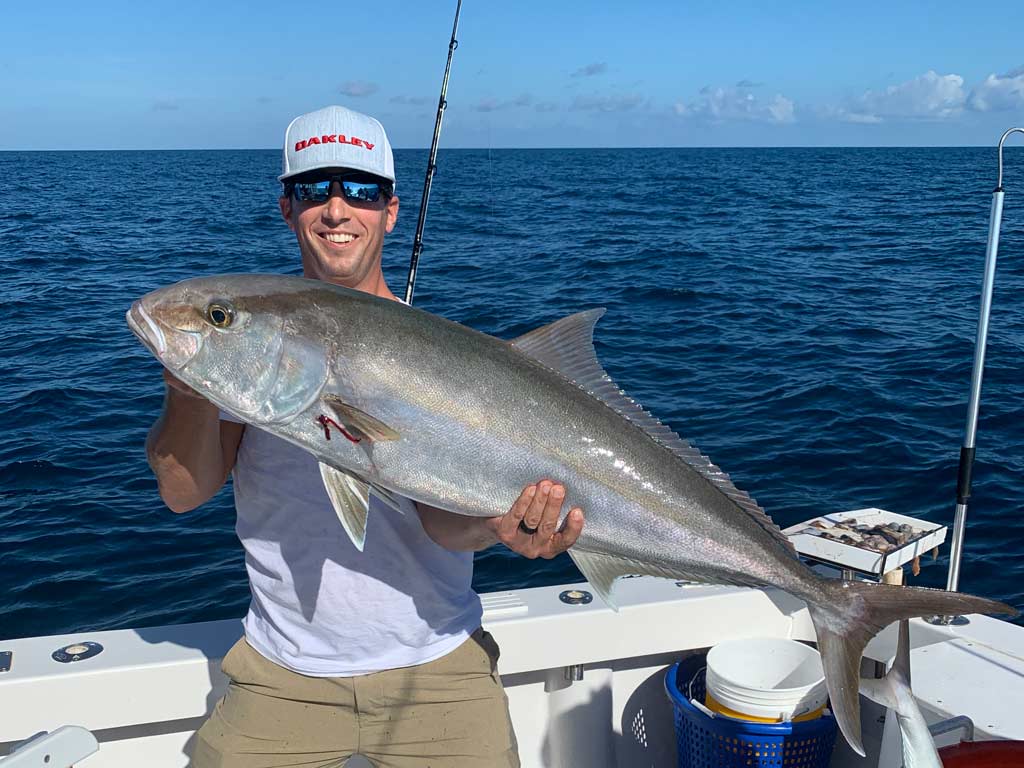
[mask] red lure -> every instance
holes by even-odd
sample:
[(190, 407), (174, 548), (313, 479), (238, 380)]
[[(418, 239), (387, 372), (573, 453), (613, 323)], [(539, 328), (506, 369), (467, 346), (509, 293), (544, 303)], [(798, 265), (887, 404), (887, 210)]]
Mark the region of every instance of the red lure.
[(320, 414), (316, 420), (323, 428), (326, 440), (331, 441), (330, 427), (332, 425), (340, 431), (345, 438), (354, 443), (359, 443), (361, 439), (353, 436), (345, 428), (329, 417)]

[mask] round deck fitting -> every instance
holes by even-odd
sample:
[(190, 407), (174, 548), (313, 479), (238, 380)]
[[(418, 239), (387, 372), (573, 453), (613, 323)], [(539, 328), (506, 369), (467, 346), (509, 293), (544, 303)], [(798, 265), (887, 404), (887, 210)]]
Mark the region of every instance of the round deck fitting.
[(559, 600), (566, 604), (575, 605), (587, 604), (593, 601), (593, 596), (589, 591), (574, 589), (564, 591), (559, 594)]
[(61, 663), (71, 663), (94, 657), (103, 651), (103, 647), (101, 644), (89, 641), (74, 643), (56, 650), (52, 655), (53, 659)]

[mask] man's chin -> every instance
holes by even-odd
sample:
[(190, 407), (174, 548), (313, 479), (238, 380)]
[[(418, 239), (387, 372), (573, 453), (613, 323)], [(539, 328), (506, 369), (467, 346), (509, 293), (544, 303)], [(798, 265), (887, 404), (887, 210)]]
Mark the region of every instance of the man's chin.
[(349, 288), (356, 289), (365, 281), (366, 275), (362, 272), (328, 265), (318, 264), (311, 269), (304, 269), (303, 276), (310, 279), (314, 279)]

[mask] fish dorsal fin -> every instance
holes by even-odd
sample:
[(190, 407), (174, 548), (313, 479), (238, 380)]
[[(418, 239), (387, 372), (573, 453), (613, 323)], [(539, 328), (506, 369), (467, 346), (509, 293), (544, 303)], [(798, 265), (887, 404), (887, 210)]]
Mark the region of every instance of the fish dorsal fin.
[(713, 463), (697, 449), (661, 422), (618, 387), (598, 361), (593, 343), (593, 331), (597, 321), (605, 312), (604, 307), (570, 315), (529, 332), (511, 341), (512, 346), (536, 361), (567, 378), (641, 429), (657, 442), (674, 453), (715, 486), (780, 543), (795, 559), (796, 551), (789, 539), (749, 495), (735, 487), (728, 475)]
[(605, 312), (605, 308), (597, 308), (564, 317), (547, 325), (535, 329), (511, 341), (512, 345), (533, 359), (577, 382), (605, 379), (611, 381), (597, 359), (593, 344), (593, 331), (597, 321)]

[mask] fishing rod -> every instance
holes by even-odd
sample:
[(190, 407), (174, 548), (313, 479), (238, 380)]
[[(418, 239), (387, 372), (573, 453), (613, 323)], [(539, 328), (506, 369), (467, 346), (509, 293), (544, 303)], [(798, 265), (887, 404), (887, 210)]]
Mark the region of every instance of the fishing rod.
[[(1018, 127), (1007, 130), (998, 142), (998, 181), (992, 199), (983, 284), (964, 441), (960, 451), (953, 536), (951, 544), (950, 561), (946, 590), (957, 591), (959, 579), (967, 512), (971, 489), (971, 479), (975, 456), (975, 444), (988, 330), (1004, 198), (1003, 181), (1003, 147), (1007, 138), (1016, 131), (1024, 135), (1024, 128)], [(964, 616), (940, 616), (933, 623), (965, 625), (968, 621)]]
[(436, 158), (444, 111), (447, 105), (446, 94), (453, 54), (458, 45), (456, 37), (462, 0), (458, 0), (439, 100), (432, 142), (428, 162), (409, 270), (405, 295), (405, 302), (411, 305), (413, 297), (418, 264), (423, 245), (422, 238), (432, 182), (436, 168)]

